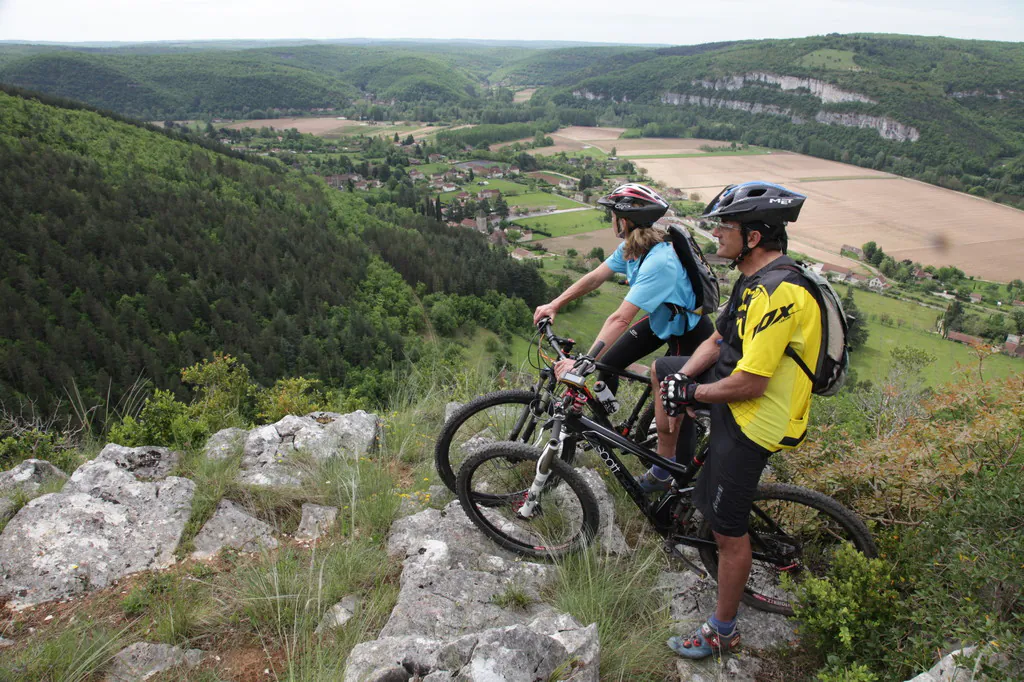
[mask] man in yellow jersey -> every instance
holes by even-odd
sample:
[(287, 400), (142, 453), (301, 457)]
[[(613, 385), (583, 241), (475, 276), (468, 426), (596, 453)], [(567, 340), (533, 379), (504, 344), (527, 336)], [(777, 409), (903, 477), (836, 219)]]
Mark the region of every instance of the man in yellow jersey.
[(672, 637), (667, 644), (682, 657), (697, 658), (733, 651), (741, 640), (734, 620), (753, 561), (747, 525), (754, 495), (765, 464), (772, 453), (797, 446), (805, 436), (809, 413), (812, 382), (785, 350), (790, 346), (810, 368), (817, 364), (822, 337), (821, 312), (808, 282), (790, 267), (794, 262), (784, 254), (787, 246), (786, 223), (796, 220), (806, 197), (769, 182), (750, 182), (725, 188), (705, 209), (703, 217), (717, 221), (712, 234), (719, 240), (718, 255), (730, 259), (742, 274), (716, 324), (716, 332), (689, 357), (667, 357), (654, 362), (652, 380), (662, 393), (662, 401), (656, 401), (659, 455), (674, 456), (678, 415), (698, 404), (710, 404), (712, 424), (709, 453), (692, 495), (695, 505), (710, 523), (719, 549), (718, 600), (715, 612), (691, 637)]

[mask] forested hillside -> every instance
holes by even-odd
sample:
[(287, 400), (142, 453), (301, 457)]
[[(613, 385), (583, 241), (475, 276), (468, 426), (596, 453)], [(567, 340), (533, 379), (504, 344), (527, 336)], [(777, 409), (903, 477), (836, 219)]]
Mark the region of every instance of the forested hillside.
[[(544, 49), (538, 47), (458, 43), (300, 44), (248, 49), (238, 46), (198, 49), (158, 44), (101, 49), (14, 45), (0, 46), (0, 81), (74, 99), (147, 120), (224, 117), (249, 118), (301, 114), (324, 108), (348, 118), (489, 123), (607, 124), (630, 128), (630, 135), (709, 138), (786, 149), (887, 171), (1019, 206), (1024, 204), (1024, 50), (1024, 44), (876, 34), (830, 35), (800, 39), (722, 42), (664, 48), (597, 46)], [(529, 103), (514, 103), (510, 86), (544, 86)]]
[[(355, 195), (327, 188), (319, 179), (284, 170), (273, 161), (253, 164), (146, 127), (124, 123), (82, 108), (63, 108), (0, 92), (0, 401), (12, 406), (29, 397), (45, 412), (76, 382), (88, 403), (112, 390), (115, 397), (141, 375), (162, 387), (180, 391), (179, 369), (223, 351), (242, 359), (257, 380), (268, 384), (283, 376), (305, 375), (338, 389), (353, 390), (362, 383), (379, 386), (371, 375), (416, 357), (425, 312), (411, 285), (421, 282), (421, 291), (492, 297), (497, 290), (535, 305), (547, 294), (536, 270), (516, 264), (478, 233), (460, 230), (456, 239), (437, 223), (387, 203), (371, 208)], [(498, 323), (511, 326), (519, 319), (508, 311)], [(527, 306), (520, 300), (512, 309), (523, 317)]]

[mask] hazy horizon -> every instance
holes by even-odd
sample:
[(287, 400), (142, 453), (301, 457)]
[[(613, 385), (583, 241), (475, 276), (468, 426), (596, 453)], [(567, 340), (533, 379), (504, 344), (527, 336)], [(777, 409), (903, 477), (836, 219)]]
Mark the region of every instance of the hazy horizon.
[(223, 0), (215, 4), (202, 0), (136, 0), (128, 5), (118, 0), (95, 0), (91, 2), (0, 0), (0, 41), (74, 43), (191, 42), (225, 40), (457, 40), (578, 42), (641, 45), (686, 45), (729, 40), (802, 37), (832, 33), (888, 33), (1018, 42), (1024, 38), (1024, 3), (1014, 0), (980, 0), (967, 4), (954, 0), (907, 0), (899, 5), (883, 0), (764, 0), (720, 0), (714, 3), (682, 3), (657, 0), (643, 4), (643, 10), (624, 15), (622, 4), (597, 0), (584, 8), (555, 6), (538, 0), (488, 3), (485, 10), (468, 0), (439, 0), (428, 5), (399, 0), (349, 6), (295, 0), (285, 5), (267, 0)]

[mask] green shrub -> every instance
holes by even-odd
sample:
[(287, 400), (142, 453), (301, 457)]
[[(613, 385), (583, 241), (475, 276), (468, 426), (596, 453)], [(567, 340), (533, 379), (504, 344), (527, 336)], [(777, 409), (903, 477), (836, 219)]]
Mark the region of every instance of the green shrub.
[(842, 668), (838, 668), (831, 666), (819, 672), (817, 676), (818, 682), (877, 682), (879, 678), (865, 665), (857, 663), (852, 663), (848, 667)]
[(79, 458), (74, 449), (75, 445), (73, 438), (69, 434), (34, 428), (28, 428), (9, 435), (0, 432), (0, 468), (8, 469), (27, 459), (35, 458), (48, 461), (67, 473), (71, 473), (80, 463)]
[(884, 651), (885, 647), (880, 638), (889, 634), (888, 625), (895, 617), (899, 605), (887, 562), (879, 559), (870, 559), (849, 545), (845, 545), (836, 552), (831, 573), (820, 579), (811, 577), (796, 586), (790, 585), (799, 599), (794, 613), (800, 621), (806, 642), (834, 666), (848, 665), (871, 657), (870, 652)]
[(278, 380), (272, 388), (260, 393), (258, 399), (258, 417), (262, 423), (273, 423), (278, 421), (286, 415), (303, 415), (316, 411), (324, 409), (325, 399), (323, 393), (319, 390), (320, 382), (302, 377), (296, 377)]

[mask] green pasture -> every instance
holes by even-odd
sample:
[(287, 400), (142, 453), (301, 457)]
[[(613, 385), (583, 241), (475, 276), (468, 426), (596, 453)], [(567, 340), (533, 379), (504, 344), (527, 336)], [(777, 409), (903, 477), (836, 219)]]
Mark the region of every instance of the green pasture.
[(554, 205), (559, 209), (578, 208), (583, 206), (579, 203), (560, 195), (542, 192), (535, 192), (508, 197), (507, 202), (510, 206), (517, 206), (525, 208), (535, 208)]
[[(528, 186), (514, 182), (500, 179), (487, 180), (488, 185), (477, 185), (477, 181), (464, 183), (460, 185), (458, 190), (444, 193), (440, 195), (442, 201), (449, 201), (455, 196), (461, 192), (465, 191), (475, 196), (481, 191), (499, 189), (505, 197), (517, 196), (522, 192), (527, 192)], [(573, 202), (571, 207), (576, 207), (580, 205)], [(552, 204), (556, 202), (548, 202)]]
[[(943, 338), (937, 334), (930, 334), (916, 330), (908, 326), (900, 327), (890, 327), (868, 320), (869, 337), (866, 345), (851, 355), (851, 363), (861, 379), (881, 380), (887, 376), (891, 361), (891, 350), (898, 346), (909, 346), (927, 351), (936, 357), (935, 362), (923, 370), (924, 382), (930, 386), (939, 386), (950, 381), (962, 372), (977, 379), (978, 358), (969, 347)], [(997, 353), (984, 360), (984, 379), (1005, 377), (1024, 372), (1024, 360), (1011, 358)]]
[(595, 210), (583, 210), (515, 220), (515, 223), (533, 230), (540, 229), (554, 237), (558, 237), (589, 232), (609, 227), (609, 223), (603, 220), (604, 212)]
[(409, 166), (407, 170), (417, 170), (429, 176), (430, 175), (446, 172), (450, 170), (451, 164), (444, 162), (436, 162), (438, 163), (420, 164), (422, 165)]
[(555, 150), (555, 147), (543, 147), (530, 150), (534, 155), (545, 156), (563, 155), (569, 158), (585, 158), (589, 157), (595, 160), (601, 161), (606, 160), (609, 155), (596, 147), (592, 146), (585, 149), (568, 151), (564, 150)]
[[(862, 316), (869, 322), (879, 322), (881, 315), (888, 315), (896, 326), (903, 327), (924, 333), (935, 332), (937, 318), (942, 316), (946, 302), (936, 297), (934, 308), (907, 301), (898, 300), (878, 293), (853, 287), (854, 300)], [(840, 295), (845, 295), (845, 286), (840, 285), (836, 288)]]
[(798, 65), (810, 68), (836, 70), (859, 70), (854, 60), (855, 52), (846, 50), (826, 49), (820, 49), (809, 53), (797, 60)]

